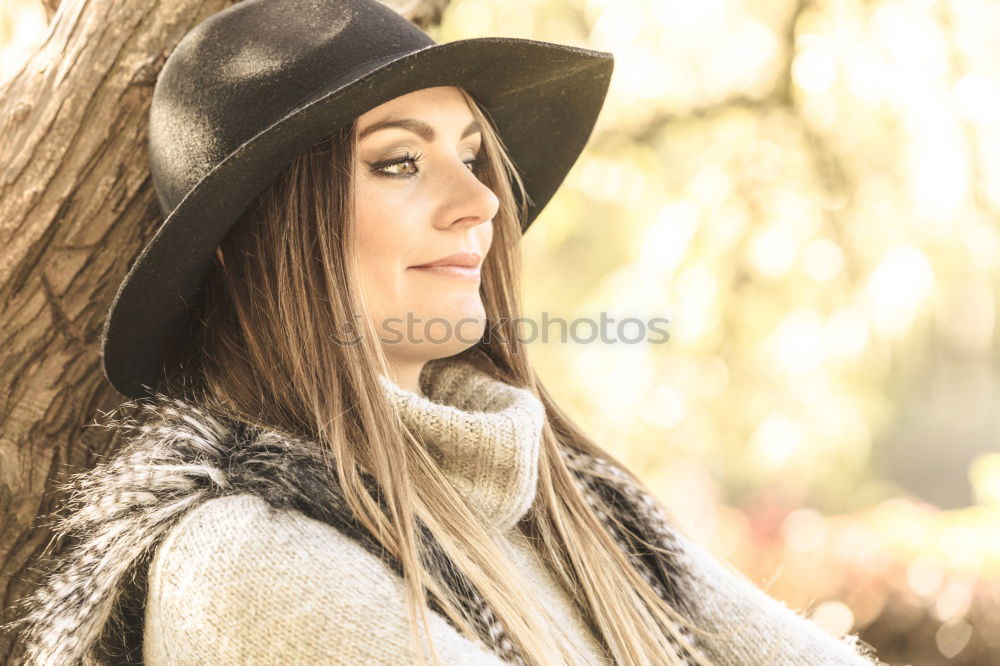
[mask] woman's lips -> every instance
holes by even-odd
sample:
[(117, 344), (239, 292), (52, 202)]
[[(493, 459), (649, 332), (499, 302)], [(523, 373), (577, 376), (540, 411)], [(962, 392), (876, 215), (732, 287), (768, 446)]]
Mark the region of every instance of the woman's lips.
[(478, 280), (480, 276), (480, 271), (479, 267), (471, 267), (451, 265), (435, 265), (433, 266), (416, 266), (409, 269), (427, 274), (466, 280)]

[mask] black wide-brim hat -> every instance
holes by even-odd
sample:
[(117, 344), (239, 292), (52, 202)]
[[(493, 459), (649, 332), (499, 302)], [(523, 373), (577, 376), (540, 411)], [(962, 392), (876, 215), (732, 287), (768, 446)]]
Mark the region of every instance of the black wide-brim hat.
[(165, 220), (131, 266), (112, 303), (102, 333), (103, 372), (110, 383), (126, 397), (150, 396), (164, 376), (164, 358), (187, 327), (190, 309), (198, 300), (217, 245), (254, 199), (303, 151), (370, 109), (406, 93), (434, 86), (461, 86), (487, 109), (524, 183), (530, 202), (525, 231), (556, 191), (585, 146), (605, 100), (613, 68), (613, 54), (529, 39), (485, 37), (439, 44), (404, 17), (376, 0), (245, 0), (201, 22), (182, 39), (160, 72), (151, 102), (148, 140), (151, 174)]

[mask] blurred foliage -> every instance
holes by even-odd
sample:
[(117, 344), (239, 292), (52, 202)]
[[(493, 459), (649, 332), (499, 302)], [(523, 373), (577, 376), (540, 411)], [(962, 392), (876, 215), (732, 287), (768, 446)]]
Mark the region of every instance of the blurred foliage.
[(1, 0), (0, 5), (0, 84), (12, 75), (23, 63), (29, 52), (39, 45), (47, 27), (46, 15), (42, 5), (38, 0)]
[[(607, 102), (587, 148), (560, 191), (524, 238), (527, 316), (585, 320), (668, 317), (669, 344), (565, 341), (551, 328), (549, 341), (532, 342), (533, 359), (551, 389), (595, 438), (631, 465), (662, 498), (683, 530), (709, 544), (772, 594), (834, 632), (857, 631), (891, 664), (1000, 664), (1000, 370), (996, 325), (1000, 278), (1000, 4), (988, 0), (795, 2), (778, 0), (452, 0), (443, 24), (431, 33), (440, 42), (491, 35), (545, 40), (613, 52), (617, 63)], [(45, 32), (37, 1), (5, 0), (0, 7), (0, 79)]]
[(633, 466), (667, 504), (679, 525), (705, 541), (775, 595), (835, 632), (858, 631), (892, 664), (1000, 664), (1000, 474), (996, 305), (1000, 291), (1000, 5), (992, 2), (816, 2), (713, 0), (454, 0), (435, 38), (444, 41), (488, 35), (539, 39), (614, 52), (616, 65), (608, 100), (586, 151), (524, 240), (527, 316), (585, 320), (668, 317), (668, 344), (564, 340), (553, 327), (548, 340), (532, 342), (533, 359), (552, 390), (598, 440)]

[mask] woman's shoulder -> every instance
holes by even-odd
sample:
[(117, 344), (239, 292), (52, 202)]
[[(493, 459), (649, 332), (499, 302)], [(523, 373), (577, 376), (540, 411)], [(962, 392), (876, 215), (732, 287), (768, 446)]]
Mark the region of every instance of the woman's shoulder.
[(791, 608), (783, 601), (772, 596), (706, 543), (680, 529), (672, 527), (675, 556), (684, 568), (685, 574), (678, 582), (684, 588), (686, 597), (693, 600), (694, 620), (701, 627), (720, 634), (709, 640), (702, 639), (702, 646), (713, 660), (729, 663), (770, 663), (779, 666), (790, 666), (803, 663), (845, 666), (870, 666), (881, 663), (872, 647), (855, 634), (847, 633), (834, 635), (810, 619), (804, 609)]
[(871, 647), (854, 634), (832, 635), (798, 610), (773, 597), (709, 546), (683, 530), (673, 514), (617, 461), (566, 448), (564, 454), (571, 469), (583, 480), (582, 491), (595, 503), (599, 517), (606, 511), (638, 527), (640, 532), (653, 539), (660, 550), (651, 560), (667, 572), (661, 580), (669, 582), (664, 589), (674, 591), (675, 606), (682, 605), (696, 625), (716, 635), (699, 637), (700, 645), (715, 663), (767, 663), (783, 666), (806, 663), (864, 666), (880, 663)]
[(273, 506), (260, 496), (252, 493), (239, 493), (207, 499), (187, 512), (167, 531), (157, 549), (150, 573), (151, 578), (165, 569), (185, 569), (180, 580), (192, 580), (195, 574), (208, 584), (213, 579), (266, 577), (268, 570), (282, 570), (283, 574), (307, 578), (313, 573), (307, 568), (294, 570), (290, 564), (302, 565), (322, 562), (326, 567), (335, 562), (343, 573), (357, 576), (381, 562), (352, 538), (330, 525), (309, 517), (298, 510)]
[[(410, 652), (404, 583), (383, 561), (336, 528), (293, 509), (273, 507), (260, 496), (246, 493), (210, 498), (188, 512), (166, 534), (151, 562), (147, 592), (143, 654), (145, 664), (205, 663), (236, 664), (271, 663), (388, 664), (409, 663), (417, 656)], [(456, 633), (443, 617), (431, 612), (429, 619), (436, 646), (453, 663), (498, 666), (500, 662), (480, 645)]]

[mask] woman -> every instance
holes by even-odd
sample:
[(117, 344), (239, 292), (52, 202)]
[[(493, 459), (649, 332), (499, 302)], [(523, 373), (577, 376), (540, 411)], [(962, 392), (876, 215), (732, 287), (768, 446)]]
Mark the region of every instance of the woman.
[(440, 45), (374, 0), (320, 3), (246, 0), (196, 27), (168, 59), (154, 95), (150, 124), (151, 169), (167, 220), (130, 270), (109, 315), (104, 342), (105, 374), (138, 412), (110, 422), (128, 435), (118, 454), (74, 480), (68, 515), (55, 529), (80, 541), (50, 567), (48, 583), (25, 603), (27, 662), (439, 664), (877, 664), (855, 635), (838, 640), (768, 596), (672, 528), (638, 480), (582, 433), (557, 407), (533, 373), (514, 325), (519, 309), (519, 238), (560, 183), (582, 148), (602, 104), (611, 70), (609, 54), (523, 40), (482, 39)]

